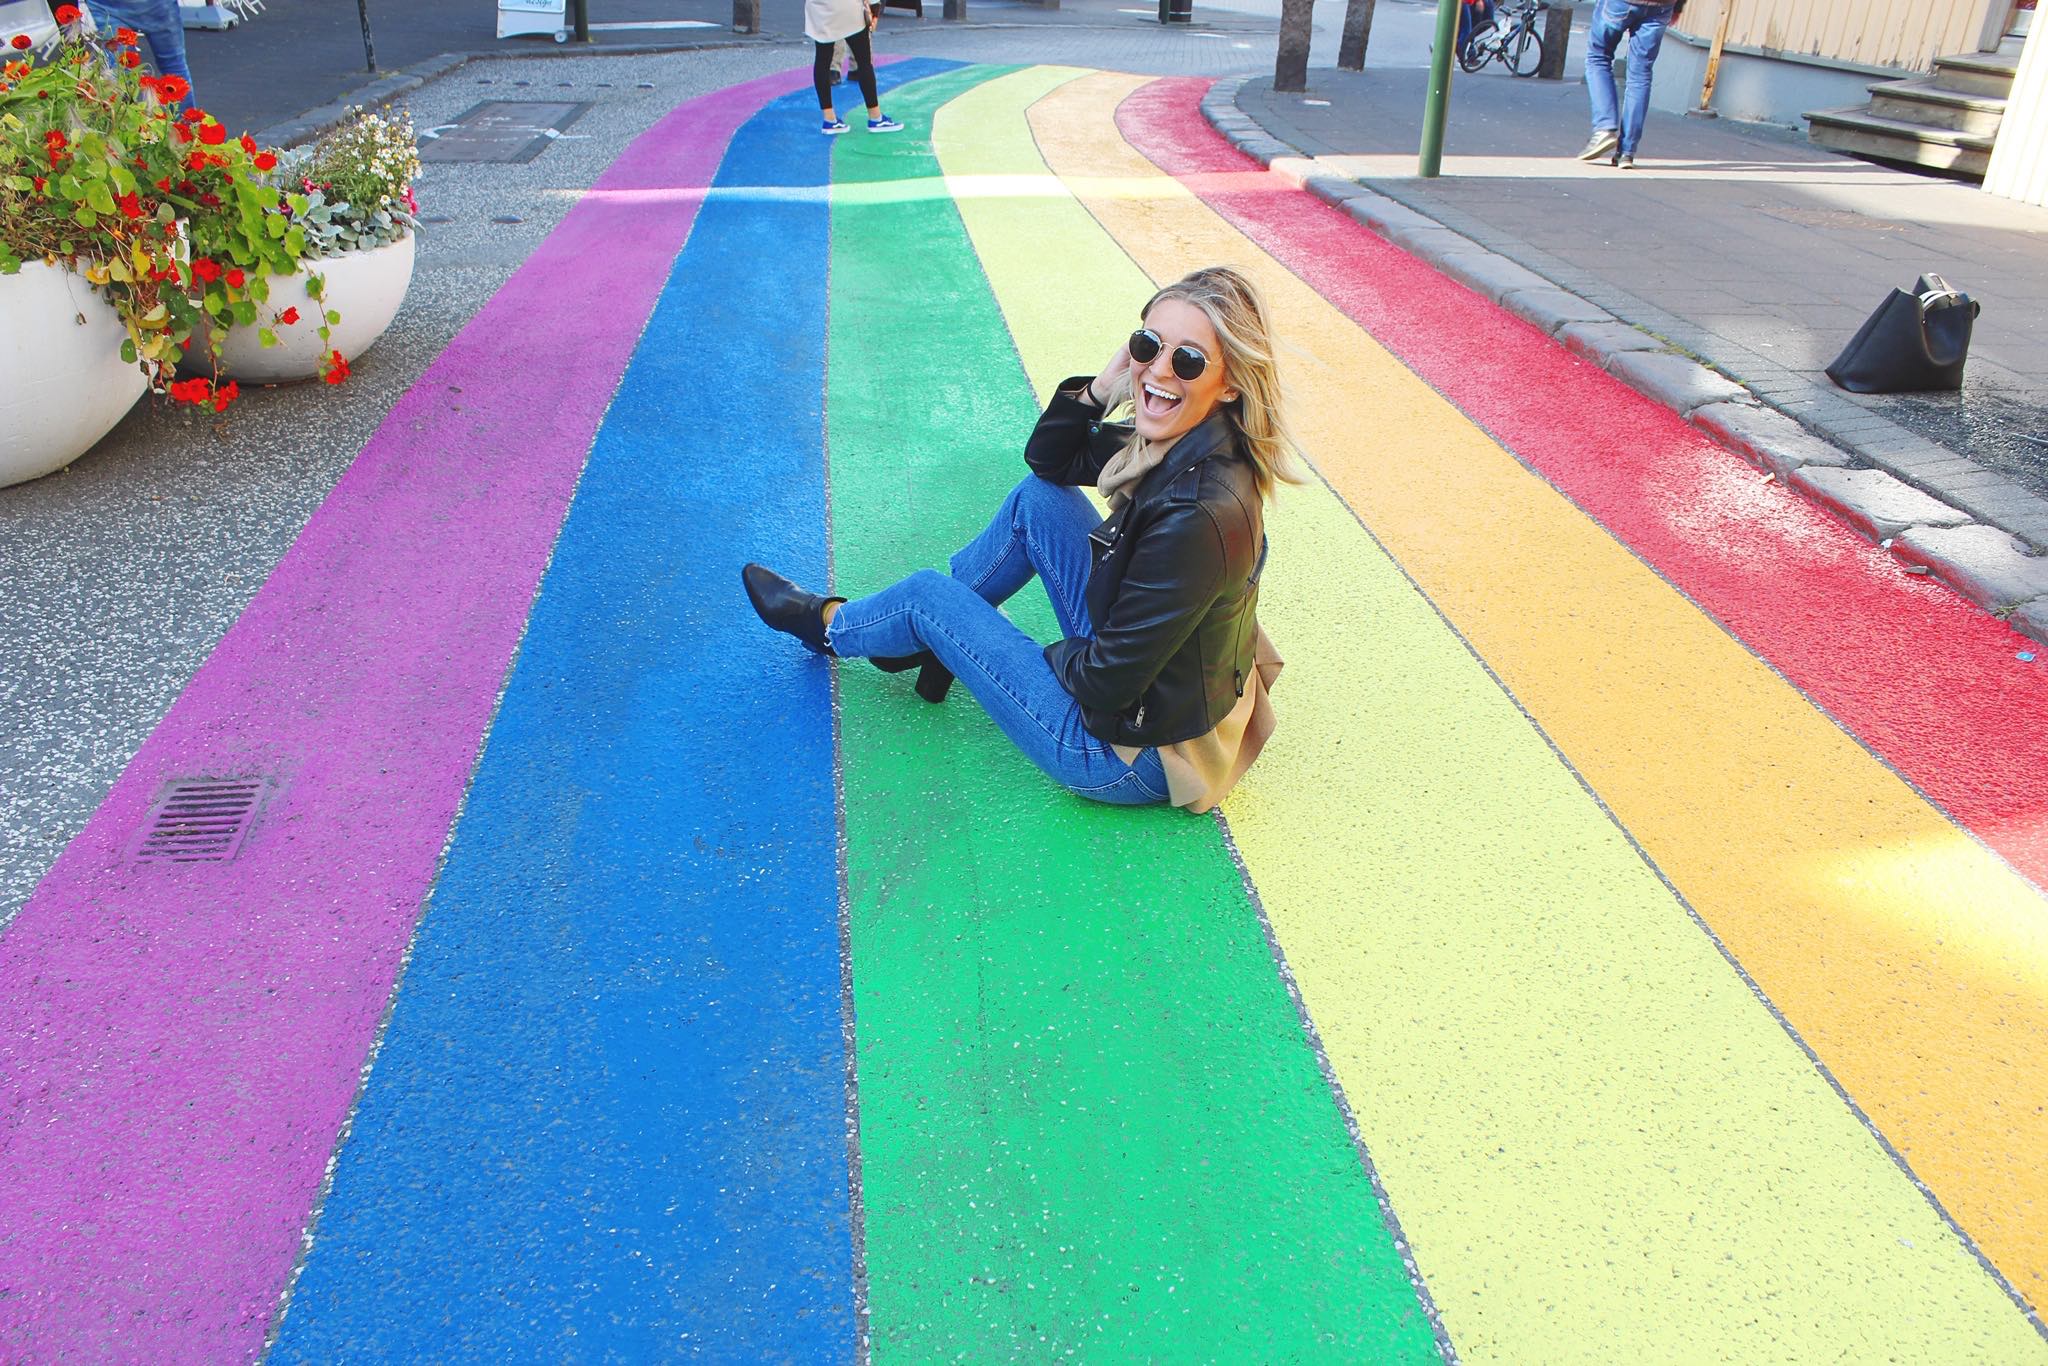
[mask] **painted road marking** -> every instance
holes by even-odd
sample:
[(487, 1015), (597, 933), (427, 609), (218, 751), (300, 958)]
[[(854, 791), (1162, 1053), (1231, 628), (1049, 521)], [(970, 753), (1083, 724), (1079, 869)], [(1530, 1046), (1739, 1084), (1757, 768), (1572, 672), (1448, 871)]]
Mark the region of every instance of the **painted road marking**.
[[(0, 940), (0, 1137), (0, 1345), (32, 1343), (35, 1356), (164, 1361), (245, 1359), (262, 1345), (543, 568), (594, 432), (695, 214), (694, 203), (612, 198), (577, 205), (401, 400)], [(260, 773), (281, 782), (234, 863), (130, 867), (122, 859), (161, 786), (175, 777)], [(732, 129), (766, 97), (800, 86), (802, 73), (781, 73), (684, 105), (631, 145), (597, 183), (616, 193), (707, 180)]]
[[(747, 204), (714, 199), (702, 209), (599, 434), (548, 573), (326, 1202), (276, 1349), (278, 1361), (456, 1355), (485, 1342), (492, 1354), (539, 1361), (597, 1343), (625, 1359), (654, 1359), (694, 1345), (715, 1355), (775, 1347), (802, 1361), (851, 1360), (856, 1343), (828, 674), (820, 662), (761, 632), (737, 583), (736, 546), (749, 542), (815, 583), (825, 571), (821, 374), (824, 365), (826, 204), (820, 199)], [(771, 103), (736, 132), (718, 173), (719, 184), (823, 185), (830, 168), (807, 87)], [(921, 60), (885, 69), (888, 85), (950, 64)]]
[[(2038, 1359), (2044, 1345), (1565, 770), (1539, 736), (1356, 526), (1326, 499), (1283, 500), (1278, 517), (1270, 617), (1284, 652), (1306, 657), (1278, 740), (1225, 810), (1454, 1341), (1466, 1359), (1543, 1360), (1581, 1356), (1598, 1342), (1631, 1359), (1680, 1357), (1703, 1341), (1729, 1359), (1888, 1352), (1933, 1359)], [(1257, 273), (1303, 354), (1291, 359), (1301, 437), (1340, 493), (1343, 473), (1365, 464), (1391, 484), (1431, 461), (1438, 496), (1493, 461), (1513, 465), (1493, 444), (1307, 289), (1171, 181), (1158, 177), (1142, 195), (1095, 195), (1096, 176), (1128, 185), (1150, 168), (1122, 141), (1101, 133), (1135, 78), (1087, 78), (1039, 102), (1029, 119), (1045, 159), (1154, 280), (1175, 276), (1191, 263), (1230, 259)], [(1629, 618), (1660, 638), (1698, 612), (1666, 589)], [(1500, 539), (1484, 511), (1400, 512), (1410, 519), (1384, 529), (1376, 508), (1367, 521), (1384, 539), (1472, 517)], [(1640, 565), (1599, 566), (1589, 597), (1623, 588)], [(1344, 584), (1362, 596), (1355, 618), (1330, 612), (1327, 584)], [(1473, 590), (1497, 592), (1524, 567), (1492, 565)], [(1281, 538), (1279, 517), (1315, 551), (1294, 559)], [(1145, 282), (1136, 279), (1107, 317), (1127, 317)], [(1843, 1285), (1887, 1286), (1883, 1294), (1844, 1296)]]
[[(2036, 1307), (2048, 1302), (2048, 933), (2048, 899), (1927, 803), (1710, 620), (1677, 607), (1674, 593), (1601, 528), (1490, 443), (1447, 444), (1420, 424), (1439, 403), (1415, 399), (1416, 418), (1374, 443), (1330, 443), (1325, 473), (1483, 654), (1795, 1028), (1993, 1262)], [(1904, 694), (1863, 672), (1833, 694), (1869, 726), (1914, 737), (1913, 772), (1976, 814), (1993, 840), (2019, 833), (1997, 822), (2046, 798), (2042, 729), (2014, 723), (2041, 714), (2048, 688), (2016, 677), (2003, 653), (2009, 632), (1951, 596), (1930, 611), (1927, 592), (1813, 511), (1789, 506), (1664, 409), (1587, 367), (1587, 403), (1546, 415), (1538, 438), (1525, 414), (1515, 429), (1541, 451), (1635, 449), (1628, 461), (1654, 488), (1654, 467), (1694, 464), (1713, 470), (1676, 502), (1651, 492), (1652, 516), (1689, 525), (1692, 541), (1711, 550), (1776, 523), (1775, 574), (1741, 613), (1776, 637), (1836, 638), (1814, 626), (1819, 600), (1876, 620), (1893, 611), (1924, 630), (1894, 645), (1930, 661)], [(1298, 257), (1297, 269), (1356, 299), (1415, 263), (1307, 196), (1292, 197), (1292, 213), (1262, 213), (1260, 231), (1284, 242), (1316, 226), (1342, 228), (1341, 247)], [(1164, 154), (1182, 142), (1165, 121), (1196, 116), (1201, 84), (1178, 81), (1144, 93), (1119, 116)], [(1451, 290), (1465, 307), (1496, 319), (1466, 349), (1512, 356), (1546, 344), (1490, 306)], [(1919, 691), (1962, 702), (1952, 729)], [(1399, 369), (1375, 346), (1357, 364)], [(2010, 782), (2018, 800), (1982, 796)], [(1204, 130), (1213, 157), (1235, 156)], [(1639, 533), (1648, 519), (1640, 508), (1624, 522)]]
[[(839, 665), (849, 904), (858, 1031), (863, 1196), (873, 1348), (877, 1362), (949, 1360), (1435, 1360), (1431, 1331), (1310, 1049), (1216, 825), (1174, 811), (1103, 808), (1056, 791), (958, 688), (945, 707), (927, 707), (900, 678), (854, 663)], [(913, 86), (890, 103), (909, 131), (889, 140), (844, 139), (836, 154), (830, 396), (835, 592), (857, 592), (938, 561), (978, 532), (1025, 470), (1020, 450), (1039, 409), (924, 137), (934, 104), (971, 107), (982, 71)], [(1018, 620), (1045, 640), (1055, 635), (1050, 608), (1035, 586), (1013, 601)], [(1109, 337), (1096, 334), (1070, 365), (1094, 365)], [(919, 196), (863, 191), (900, 180), (930, 189)]]

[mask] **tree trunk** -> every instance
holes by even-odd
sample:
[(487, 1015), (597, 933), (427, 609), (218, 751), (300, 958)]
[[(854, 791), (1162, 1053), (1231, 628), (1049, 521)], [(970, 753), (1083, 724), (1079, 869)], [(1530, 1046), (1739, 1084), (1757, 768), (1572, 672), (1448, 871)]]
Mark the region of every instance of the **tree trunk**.
[(1282, 0), (1279, 41), (1273, 88), (1276, 92), (1297, 93), (1307, 90), (1306, 79), (1312, 24), (1312, 0)]
[(1362, 71), (1374, 12), (1375, 0), (1347, 0), (1337, 65), (1341, 70)]

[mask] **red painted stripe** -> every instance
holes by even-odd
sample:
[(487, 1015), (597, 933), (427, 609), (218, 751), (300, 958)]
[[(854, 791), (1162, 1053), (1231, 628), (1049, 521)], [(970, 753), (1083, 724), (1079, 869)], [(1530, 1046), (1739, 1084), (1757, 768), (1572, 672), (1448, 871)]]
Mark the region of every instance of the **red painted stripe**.
[(1826, 710), (1844, 727), (2038, 886), (2048, 886), (2048, 670), (2014, 658), (2033, 644), (1960, 596), (1916, 576), (1789, 489), (1763, 484), (1746, 463), (1677, 416), (1304, 191), (1275, 193), (1285, 183), (1231, 146), (1199, 115), (1206, 79), (1157, 80), (1133, 94), (1119, 109), (1118, 126), (1130, 143), (1330, 301)]

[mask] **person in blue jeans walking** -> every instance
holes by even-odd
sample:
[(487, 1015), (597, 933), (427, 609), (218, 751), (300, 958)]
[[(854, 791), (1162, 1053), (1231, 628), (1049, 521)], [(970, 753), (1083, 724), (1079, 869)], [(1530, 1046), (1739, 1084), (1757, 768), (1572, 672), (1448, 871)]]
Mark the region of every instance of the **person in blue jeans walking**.
[[(951, 558), (948, 574), (924, 569), (872, 595), (851, 599), (813, 594), (758, 564), (744, 566), (743, 585), (762, 620), (822, 655), (868, 658), (891, 673), (919, 669), (918, 692), (936, 703), (955, 675), (1024, 754), (1069, 792), (1126, 806), (1167, 802), (1198, 812), (1213, 808), (1255, 759), (1275, 725), (1267, 695), (1281, 664), (1257, 623), (1258, 585), (1266, 554), (1262, 509), (1280, 480), (1298, 481), (1282, 416), (1273, 342), (1263, 302), (1249, 278), (1226, 266), (1196, 271), (1157, 293), (1141, 314), (1141, 324), (1096, 376), (1073, 376), (1059, 385), (1025, 446), (1029, 474), (1010, 492), (980, 535)], [(998, 609), (1035, 576), (1044, 584), (1063, 638), (1042, 648)], [(1097, 488), (1111, 508), (1105, 519), (1081, 490)], [(1129, 403), (1130, 423), (1106, 420)]]
[(181, 110), (195, 107), (190, 70), (187, 61), (182, 20), (177, 0), (76, 0), (93, 18), (103, 38), (110, 38), (117, 28), (126, 27), (139, 33), (147, 43), (158, 74), (179, 77), (187, 83), (188, 91), (180, 104)]
[[(1653, 68), (1666, 30), (1683, 7), (1683, 0), (1673, 3), (1645, 3), (1641, 0), (1596, 0), (1584, 60), (1584, 71), (1591, 107), (1592, 137), (1578, 155), (1582, 161), (1609, 158), (1620, 168), (1633, 168), (1649, 106)], [(1618, 98), (1612, 67), (1614, 53), (1625, 37), (1627, 44), (1626, 93)]]

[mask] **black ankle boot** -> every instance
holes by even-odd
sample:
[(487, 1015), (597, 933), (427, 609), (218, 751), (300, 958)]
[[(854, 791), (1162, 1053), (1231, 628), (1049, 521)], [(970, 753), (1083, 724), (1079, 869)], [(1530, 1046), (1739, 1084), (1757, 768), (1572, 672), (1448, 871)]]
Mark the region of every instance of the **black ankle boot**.
[(935, 657), (931, 657), (920, 670), (915, 686), (916, 693), (929, 703), (938, 704), (944, 701), (955, 676)]
[(914, 668), (920, 670), (915, 686), (916, 693), (927, 701), (936, 704), (943, 702), (955, 676), (940, 662), (932, 651), (925, 650), (909, 656), (893, 656), (871, 657), (870, 662), (885, 672), (898, 673)]
[(743, 584), (752, 605), (764, 623), (777, 630), (792, 635), (814, 652), (829, 656), (834, 654), (825, 638), (824, 608), (832, 603), (845, 602), (845, 598), (827, 597), (811, 593), (761, 565), (750, 563), (743, 567)]

